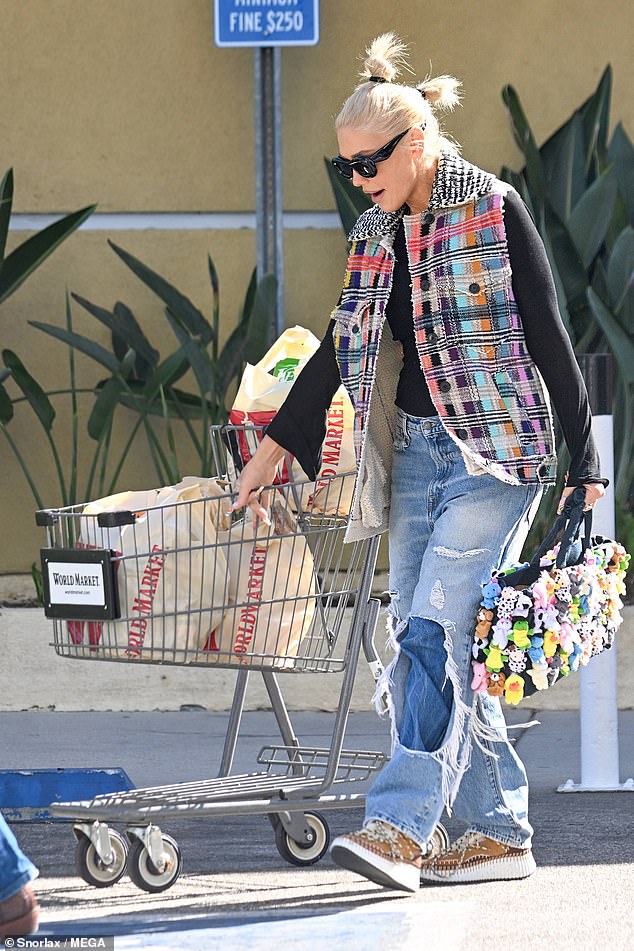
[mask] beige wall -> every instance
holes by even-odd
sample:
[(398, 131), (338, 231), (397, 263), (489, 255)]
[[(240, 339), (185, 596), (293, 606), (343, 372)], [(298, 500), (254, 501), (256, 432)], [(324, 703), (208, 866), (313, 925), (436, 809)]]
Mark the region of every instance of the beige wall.
[[(16, 177), (15, 212), (65, 212), (97, 201), (99, 211), (253, 211), (252, 51), (218, 50), (212, 44), (212, 0), (3, 0), (2, 15), (4, 42), (0, 85), (4, 108), (0, 174), (12, 164)], [(336, 150), (331, 120), (354, 82), (361, 48), (375, 33), (394, 28), (413, 44), (413, 62), (422, 77), (431, 61), (435, 73), (452, 72), (464, 82), (464, 105), (447, 122), (467, 158), (496, 172), (503, 164), (522, 165), (499, 93), (506, 82), (517, 88), (539, 142), (547, 136), (590, 94), (607, 62), (614, 67), (612, 118), (633, 131), (631, 35), (634, 16), (631, 3), (608, 0), (599, 7), (589, 0), (539, 0), (510, 3), (499, 0), (427, 0), (371, 1), (321, 0), (321, 44), (283, 52), (284, 190), (287, 210), (332, 210), (334, 206), (323, 166), (323, 156)], [(28, 318), (63, 323), (65, 286), (105, 305), (121, 298), (133, 307), (157, 346), (173, 347), (156, 303), (106, 247), (110, 236), (174, 281), (210, 314), (205, 255), (211, 252), (221, 277), (223, 337), (230, 331), (256, 257), (253, 231), (80, 232), (72, 237), (0, 310), (0, 346), (15, 349), (48, 386), (64, 383), (64, 348), (26, 325)], [(337, 230), (288, 231), (285, 245), (287, 324), (302, 323), (321, 334), (337, 292), (344, 262), (344, 236)], [(33, 503), (4, 441), (0, 438), (0, 526), (5, 543), (0, 552), (0, 571), (27, 570), (37, 551), (39, 538), (32, 526)], [(44, 461), (42, 439), (24, 411), (15, 429), (56, 503), (52, 472)], [(126, 485), (143, 484), (147, 471), (143, 459), (126, 472)], [(82, 382), (89, 386), (103, 375), (85, 359), (79, 364)], [(94, 322), (75, 308), (77, 326), (95, 332)], [(13, 246), (26, 235), (13, 234)]]

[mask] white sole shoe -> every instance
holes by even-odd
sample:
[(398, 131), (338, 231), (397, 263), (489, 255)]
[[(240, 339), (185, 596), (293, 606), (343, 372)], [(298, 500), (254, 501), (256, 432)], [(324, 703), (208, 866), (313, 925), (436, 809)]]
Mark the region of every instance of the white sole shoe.
[(536, 866), (532, 851), (529, 849), (522, 852), (516, 852), (496, 858), (484, 858), (480, 860), (475, 860), (462, 866), (457, 865), (450, 869), (443, 869), (433, 862), (429, 866), (421, 868), (420, 877), (421, 883), (431, 882), (448, 884), (511, 880), (527, 878), (535, 872)]
[(358, 844), (346, 836), (340, 836), (333, 841), (330, 852), (334, 862), (340, 866), (356, 873), (384, 887), (413, 893), (418, 891), (420, 887), (420, 869), (412, 864), (402, 862), (396, 863), (380, 856)]

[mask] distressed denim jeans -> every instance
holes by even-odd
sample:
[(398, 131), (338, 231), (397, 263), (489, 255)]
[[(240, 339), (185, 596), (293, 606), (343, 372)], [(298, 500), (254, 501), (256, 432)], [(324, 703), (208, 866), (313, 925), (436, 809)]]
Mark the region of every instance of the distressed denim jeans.
[(0, 902), (4, 901), (20, 891), (23, 887), (37, 876), (38, 871), (20, 848), (12, 832), (0, 813)]
[(384, 819), (421, 844), (428, 842), (445, 806), (476, 830), (511, 846), (528, 847), (533, 833), (527, 816), (528, 788), (525, 770), (509, 741), (499, 699), (472, 693), (471, 641), (483, 583), (490, 579), (491, 569), (517, 560), (541, 498), (540, 485), (509, 485), (488, 474), (469, 476), (458, 446), (448, 437), (438, 417), (418, 418), (399, 411), (394, 451), (389, 539), (392, 641), (397, 653), (378, 689), (385, 688), (392, 721), (393, 755), (374, 782), (366, 800), (366, 819)]

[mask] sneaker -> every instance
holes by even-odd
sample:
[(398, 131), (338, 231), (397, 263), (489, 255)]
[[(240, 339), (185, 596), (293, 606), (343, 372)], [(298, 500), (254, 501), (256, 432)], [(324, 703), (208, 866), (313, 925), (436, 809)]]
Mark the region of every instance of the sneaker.
[(442, 853), (421, 862), (420, 882), (465, 883), (520, 879), (528, 877), (535, 871), (536, 866), (531, 849), (522, 849), (501, 843), (476, 831), (468, 830)]
[(385, 887), (412, 892), (418, 891), (420, 884), (420, 875), (423, 853), (419, 845), (406, 835), (391, 825), (381, 820), (372, 820), (365, 825), (362, 830), (337, 837), (332, 843), (331, 854), (334, 861), (342, 867), (357, 873), (372, 881)]
[(39, 906), (30, 885), (25, 885), (21, 890), (0, 904), (0, 941), (4, 941), (5, 937), (22, 937), (31, 934), (37, 930), (39, 915)]

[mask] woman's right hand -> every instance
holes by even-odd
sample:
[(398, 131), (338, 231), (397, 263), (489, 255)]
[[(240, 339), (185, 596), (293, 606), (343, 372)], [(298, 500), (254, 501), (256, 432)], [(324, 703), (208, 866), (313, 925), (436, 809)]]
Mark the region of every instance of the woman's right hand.
[(285, 450), (269, 437), (265, 435), (252, 458), (244, 467), (241, 472), (236, 487), (237, 497), (230, 508), (232, 512), (248, 506), (253, 512), (256, 517), (261, 519), (267, 525), (271, 524), (266, 506), (268, 505), (267, 494), (262, 495), (263, 488), (273, 484), (277, 474), (277, 465), (284, 455)]

